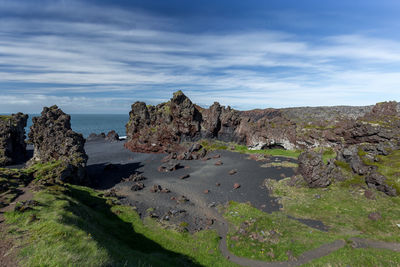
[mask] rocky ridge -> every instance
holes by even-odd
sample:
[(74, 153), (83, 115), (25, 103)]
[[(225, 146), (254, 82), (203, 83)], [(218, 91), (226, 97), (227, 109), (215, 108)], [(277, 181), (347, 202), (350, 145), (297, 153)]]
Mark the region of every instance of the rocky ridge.
[(204, 138), (244, 144), (251, 149), (262, 149), (276, 147), (288, 149), (306, 149), (316, 147), (333, 147), (339, 149), (350, 145), (364, 143), (397, 142), (400, 138), (400, 127), (399, 104), (395, 102), (389, 102), (379, 103), (374, 106), (356, 107), (337, 106), (333, 107), (315, 107), (276, 109), (261, 109), (246, 111), (240, 111), (227, 107), (221, 106), (217, 101), (207, 109), (195, 105), (179, 90), (173, 96), (170, 101), (156, 106), (150, 106), (142, 102), (137, 102), (132, 105), (129, 122), (126, 126), (127, 134), (127, 139), (126, 147), (132, 151), (145, 152), (170, 152), (182, 149), (182, 143), (189, 141), (195, 141)]
[(4, 166), (16, 163), (25, 159), (26, 155), (25, 130), (24, 128), (27, 123), (28, 115), (22, 113), (18, 113), (7, 116), (0, 116), (0, 166)]
[(76, 133), (71, 129), (70, 116), (66, 114), (56, 106), (42, 108), (43, 110), (40, 117), (33, 117), (33, 124), (30, 129), (29, 138), (34, 146), (34, 153), (33, 157), (30, 161), (30, 164), (39, 163), (43, 163), (59, 161), (61, 165), (60, 169), (60, 180), (67, 182), (81, 183), (85, 182), (86, 176), (85, 168), (88, 157), (87, 156), (84, 149), (85, 140), (81, 134)]

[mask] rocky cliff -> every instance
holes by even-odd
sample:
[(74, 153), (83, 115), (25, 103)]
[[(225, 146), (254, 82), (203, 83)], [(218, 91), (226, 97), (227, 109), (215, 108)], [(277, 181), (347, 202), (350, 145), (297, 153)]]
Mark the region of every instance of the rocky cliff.
[(41, 163), (59, 161), (63, 169), (61, 176), (61, 180), (69, 182), (83, 183), (86, 177), (85, 172), (85, 168), (88, 157), (87, 156), (84, 149), (85, 140), (81, 134), (76, 133), (71, 129), (70, 116), (66, 114), (56, 106), (42, 108), (43, 110), (40, 117), (33, 117), (33, 124), (30, 129), (29, 138), (34, 146), (34, 155), (30, 162), (31, 164), (39, 162)]
[(149, 106), (142, 102), (137, 102), (132, 105), (129, 122), (126, 127), (128, 140), (125, 146), (133, 151), (150, 152), (162, 152), (178, 150), (183, 141), (195, 141), (202, 138), (216, 139), (247, 145), (251, 149), (262, 149), (274, 147), (281, 147), (287, 149), (304, 149), (321, 146), (328, 147), (341, 147), (366, 142), (376, 143), (390, 141), (398, 142), (400, 136), (400, 129), (399, 104), (395, 102), (389, 102), (379, 103), (374, 106), (358, 107), (337, 106), (333, 107), (313, 107), (240, 111), (225, 107), (216, 102), (207, 109), (195, 105), (179, 90), (169, 102), (163, 103), (156, 106)]
[(0, 166), (4, 166), (19, 162), (25, 159), (26, 155), (25, 130), (24, 128), (27, 123), (28, 115), (20, 113), (17, 114), (13, 114), (9, 116), (0, 115)]

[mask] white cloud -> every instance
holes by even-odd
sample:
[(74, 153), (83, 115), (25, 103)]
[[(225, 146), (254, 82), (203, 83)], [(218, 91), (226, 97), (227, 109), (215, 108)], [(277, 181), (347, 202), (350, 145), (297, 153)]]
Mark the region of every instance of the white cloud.
[[(0, 18), (0, 108), (0, 112), (17, 108), (37, 111), (39, 107), (56, 102), (75, 112), (94, 112), (98, 111), (127, 112), (130, 103), (136, 100), (158, 101), (167, 99), (173, 90), (182, 89), (195, 101), (209, 106), (214, 100), (240, 108), (346, 104), (371, 104), (380, 100), (400, 99), (400, 41), (374, 38), (358, 34), (330, 36), (314, 42), (293, 34), (275, 31), (229, 32), (224, 34), (202, 33), (183, 33), (173, 30), (174, 22), (169, 19), (151, 16), (140, 11), (129, 11), (89, 6), (73, 1), (60, 8), (61, 2), (51, 4), (39, 12), (60, 16), (58, 20), (40, 19), (25, 20), (22, 16)], [(1, 1), (3, 10), (22, 14), (35, 7), (31, 4), (23, 5)], [(103, 23), (89, 22), (98, 18), (100, 14), (104, 14)], [(89, 18), (86, 22), (78, 21), (79, 16)], [(86, 96), (82, 97), (70, 97), (74, 94)]]

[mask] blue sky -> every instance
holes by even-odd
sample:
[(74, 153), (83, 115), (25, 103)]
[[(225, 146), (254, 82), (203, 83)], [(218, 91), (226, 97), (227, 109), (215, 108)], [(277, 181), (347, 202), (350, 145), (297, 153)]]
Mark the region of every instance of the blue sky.
[(44, 105), (57, 104), (69, 113), (127, 113), (132, 103), (138, 100), (156, 104), (169, 99), (174, 91), (181, 89), (196, 103), (206, 107), (215, 101), (240, 109), (276, 107), (335, 105), (366, 105), (387, 100), (400, 100), (400, 1), (316, 1), (208, 0), (189, 1), (185, 0), (123, 0), (115, 1), (73, 0), (53, 1), (34, 0), (0, 0), (0, 113), (18, 112), (39, 113)]

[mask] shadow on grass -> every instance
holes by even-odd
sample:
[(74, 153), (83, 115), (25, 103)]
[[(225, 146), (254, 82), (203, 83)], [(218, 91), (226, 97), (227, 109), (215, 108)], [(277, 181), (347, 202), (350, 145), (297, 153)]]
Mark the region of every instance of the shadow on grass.
[(136, 232), (131, 224), (122, 220), (110, 210), (111, 206), (107, 204), (105, 199), (91, 195), (89, 192), (75, 188), (69, 187), (69, 195), (80, 202), (77, 204), (72, 204), (68, 209), (80, 219), (67, 218), (65, 223), (76, 226), (91, 235), (94, 240), (108, 251), (109, 255), (114, 259), (116, 264), (112, 264), (112, 266), (122, 265), (127, 266), (132, 266), (135, 253), (140, 258), (146, 262), (150, 261), (153, 266), (201, 266), (188, 257), (184, 255), (167, 250), (155, 242)]
[(112, 188), (116, 184), (120, 183), (124, 177), (125, 178), (138, 171), (136, 170), (144, 166), (139, 162), (123, 164), (114, 164), (106, 163), (89, 165), (86, 169), (90, 180), (94, 188), (103, 190)]

